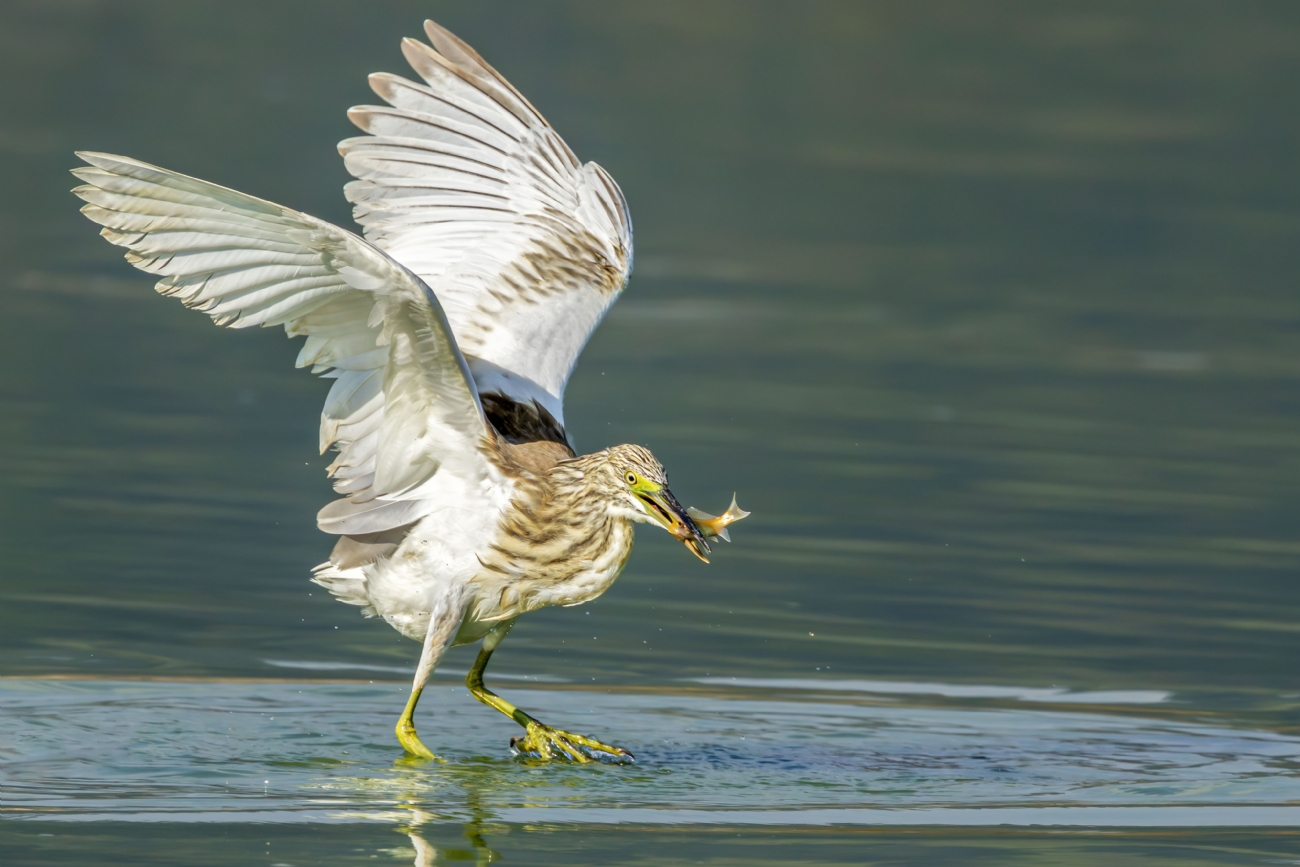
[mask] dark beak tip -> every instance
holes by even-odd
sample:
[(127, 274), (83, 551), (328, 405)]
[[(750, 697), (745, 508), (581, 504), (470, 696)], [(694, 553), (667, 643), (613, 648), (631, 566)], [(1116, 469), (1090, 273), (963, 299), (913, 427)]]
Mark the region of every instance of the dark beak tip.
[(668, 508), (666, 511), (648, 497), (641, 497), (661, 514), (666, 520), (666, 528), (705, 563), (709, 562), (707, 554), (711, 552), (711, 548), (695, 522), (666, 487), (661, 494)]
[(707, 554), (711, 553), (711, 548), (703, 538), (697, 534), (696, 536), (687, 538), (683, 540), (686, 546), (700, 559), (706, 563), (710, 562)]

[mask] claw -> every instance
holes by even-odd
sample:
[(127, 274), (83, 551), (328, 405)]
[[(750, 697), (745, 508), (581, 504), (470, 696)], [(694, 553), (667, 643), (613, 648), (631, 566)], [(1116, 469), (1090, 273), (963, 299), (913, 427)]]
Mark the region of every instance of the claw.
[(556, 759), (566, 759), (579, 763), (586, 763), (594, 760), (624, 763), (632, 763), (636, 760), (631, 753), (619, 747), (609, 745), (588, 737), (556, 729), (535, 721), (527, 723), (525, 736), (511, 739), (511, 748), (517, 755), (547, 760)]

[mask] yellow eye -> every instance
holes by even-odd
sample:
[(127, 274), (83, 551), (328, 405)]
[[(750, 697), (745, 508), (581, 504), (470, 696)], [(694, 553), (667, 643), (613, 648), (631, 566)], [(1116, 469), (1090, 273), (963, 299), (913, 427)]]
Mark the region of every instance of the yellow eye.
[(629, 485), (635, 485), (638, 481), (638, 477), (636, 473), (629, 471), (626, 475), (626, 480)]

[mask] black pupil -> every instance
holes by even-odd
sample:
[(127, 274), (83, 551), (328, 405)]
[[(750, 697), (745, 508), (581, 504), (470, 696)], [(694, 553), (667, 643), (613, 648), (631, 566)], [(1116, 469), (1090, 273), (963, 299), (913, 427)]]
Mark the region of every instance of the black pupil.
[(637, 477), (632, 473), (628, 473), (627, 477), (628, 483), (635, 483)]

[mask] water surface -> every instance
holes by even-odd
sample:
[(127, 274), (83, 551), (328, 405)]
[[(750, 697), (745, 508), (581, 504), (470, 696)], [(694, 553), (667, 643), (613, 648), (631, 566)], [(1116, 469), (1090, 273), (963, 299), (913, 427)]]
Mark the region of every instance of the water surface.
[[(829, 836), (833, 858), (866, 858), (862, 829), (935, 828), (972, 839), (997, 829), (996, 848), (1010, 856), (1031, 830), (1189, 833), (1188, 846), (1205, 844), (1206, 826), (1261, 829), (1300, 826), (1300, 737), (1230, 726), (1166, 707), (1174, 698), (1150, 693), (1017, 694), (1005, 688), (932, 684), (790, 681), (632, 691), (562, 688), (509, 690), (510, 697), (544, 719), (603, 737), (609, 730), (639, 758), (636, 765), (554, 765), (513, 757), (505, 743), (516, 727), (453, 686), (433, 687), (424, 699), (424, 738), (445, 760), (393, 759), (391, 718), (405, 687), (391, 683), (203, 681), (170, 682), (10, 679), (0, 684), (5, 765), (2, 839), (21, 851), (61, 836), (75, 844), (96, 828), (145, 823), (120, 857), (125, 864), (160, 827), (235, 828), (235, 837), (299, 835), (298, 826), (349, 827), (378, 854), (425, 864), (450, 855), (446, 838), (453, 829), (469, 837), (477, 859), (489, 857), (496, 839), (518, 831), (609, 840), (611, 833), (627, 834), (626, 850), (662, 837), (666, 828), (701, 841), (708, 834), (736, 843), (776, 831), (784, 846), (814, 833)], [(377, 846), (371, 824), (408, 836), (412, 847)], [(787, 856), (749, 854), (752, 863), (778, 863)], [(912, 695), (909, 702), (890, 701), (890, 692)], [(531, 848), (512, 839), (511, 853)], [(1255, 844), (1277, 837), (1266, 829)]]
[[(0, 715), (0, 852), (7, 863), (309, 864), (500, 858), (518, 863), (1287, 863), (1297, 860), (1294, 738), (1300, 735), (1300, 495), (1300, 247), (1300, 8), (1289, 2), (988, 2), (412, 3), (12, 0), (0, 15), (0, 345), (8, 375), (0, 379)], [(351, 134), (343, 110), (370, 100), (365, 73), (403, 68), (396, 42), (431, 14), (470, 41), (536, 103), (580, 155), (608, 167), (631, 201), (638, 254), (632, 285), (586, 351), (567, 394), (567, 420), (580, 449), (644, 442), (664, 461), (682, 501), (717, 512), (735, 490), (752, 515), (707, 568), (662, 534), (644, 533), (621, 581), (594, 605), (530, 614), (496, 656), (501, 685), (551, 716), (634, 748), (635, 768), (535, 768), (508, 756), (509, 725), (473, 704), (449, 673), (421, 718), (447, 766), (396, 765), (390, 730), (417, 647), (312, 588), (305, 577), (330, 548), (312, 518), (330, 494), (314, 431), (326, 385), (291, 367), (297, 348), (275, 332), (229, 333), (157, 296), (76, 211), (68, 170), (75, 147), (123, 152), (347, 223), (336, 140)], [(446, 666), (463, 672), (473, 651), (461, 649)]]

